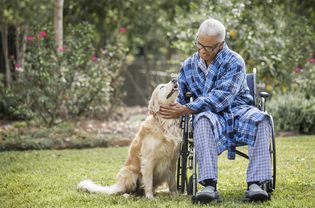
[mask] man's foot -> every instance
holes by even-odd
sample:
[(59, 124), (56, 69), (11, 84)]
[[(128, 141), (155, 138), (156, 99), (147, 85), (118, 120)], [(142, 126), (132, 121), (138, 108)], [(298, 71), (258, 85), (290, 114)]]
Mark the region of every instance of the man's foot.
[(218, 191), (217, 192), (213, 186), (206, 186), (203, 190), (197, 193), (195, 197), (193, 197), (193, 202), (195, 203), (199, 203), (204, 204), (212, 202), (212, 201), (219, 202), (221, 201)]
[(264, 201), (268, 200), (268, 193), (264, 190), (257, 184), (253, 183), (255, 184), (251, 184), (248, 189), (245, 193), (245, 200), (252, 201)]

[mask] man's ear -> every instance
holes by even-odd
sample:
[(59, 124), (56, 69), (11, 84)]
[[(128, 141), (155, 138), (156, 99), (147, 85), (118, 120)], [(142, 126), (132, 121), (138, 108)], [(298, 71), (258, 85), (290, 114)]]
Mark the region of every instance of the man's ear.
[(158, 102), (157, 99), (157, 95), (158, 91), (156, 90), (155, 90), (152, 95), (148, 105), (149, 114), (152, 114), (153, 115), (158, 112), (160, 107)]
[(220, 49), (223, 49), (225, 41), (224, 40), (221, 44)]

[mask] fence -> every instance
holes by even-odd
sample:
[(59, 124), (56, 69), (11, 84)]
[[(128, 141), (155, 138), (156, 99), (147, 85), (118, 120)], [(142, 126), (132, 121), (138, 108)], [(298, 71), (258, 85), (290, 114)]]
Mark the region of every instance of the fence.
[(137, 105), (146, 106), (150, 98), (152, 92), (157, 85), (161, 83), (167, 83), (173, 78), (177, 77), (177, 75), (180, 65), (167, 63), (167, 60), (158, 60), (152, 61), (148, 63), (145, 63), (144, 59), (140, 57), (135, 60), (132, 64), (128, 66), (125, 72), (124, 76), (125, 80), (124, 84), (123, 89), (126, 94), (123, 101), (126, 105), (130, 106)]

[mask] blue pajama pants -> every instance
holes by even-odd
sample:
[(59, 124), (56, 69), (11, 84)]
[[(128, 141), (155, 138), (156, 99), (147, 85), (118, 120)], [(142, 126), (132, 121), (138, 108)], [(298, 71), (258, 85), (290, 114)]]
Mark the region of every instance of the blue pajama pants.
[[(206, 179), (210, 179), (217, 180), (218, 178), (217, 174), (218, 170), (217, 162), (218, 160), (218, 155), (216, 142), (218, 138), (215, 138), (213, 133), (211, 124), (209, 119), (205, 117), (201, 117), (194, 125), (194, 140), (196, 153), (196, 157), (198, 162), (198, 181), (201, 182)], [(258, 129), (255, 141), (254, 146), (248, 145), (248, 149), (249, 163), (247, 171), (247, 182), (261, 181), (270, 180), (272, 179), (271, 166), (271, 161), (269, 149), (269, 141), (271, 137), (271, 127), (268, 119), (266, 118), (258, 124)]]

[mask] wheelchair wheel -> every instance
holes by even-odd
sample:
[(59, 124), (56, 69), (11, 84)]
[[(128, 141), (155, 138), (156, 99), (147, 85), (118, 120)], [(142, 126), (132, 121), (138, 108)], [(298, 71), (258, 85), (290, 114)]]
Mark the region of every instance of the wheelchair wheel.
[(269, 194), (270, 193), (274, 190), (275, 190), (276, 184), (276, 148), (275, 139), (274, 126), (272, 117), (271, 117), (272, 135), (271, 134), (270, 148), (270, 152), (272, 168), (272, 186), (270, 183), (268, 190), (267, 188)]
[[(189, 195), (193, 195), (194, 191), (193, 193), (193, 183), (194, 183), (193, 179), (193, 175), (192, 174), (189, 178), (189, 180), (187, 188), (187, 194)], [(196, 194), (197, 192), (197, 185), (196, 183), (195, 192)]]
[(177, 188), (181, 193), (185, 193), (187, 186), (188, 186), (187, 181), (187, 165), (189, 153), (189, 140), (188, 142), (189, 134), (189, 124), (190, 120), (189, 119), (189, 115), (185, 115), (182, 119), (182, 124), (181, 128), (183, 129), (183, 140), (181, 144), (180, 150), (180, 156), (178, 160), (177, 173)]
[(187, 156), (185, 155), (181, 155), (178, 160), (177, 173), (177, 188), (181, 193), (185, 193), (187, 185)]

